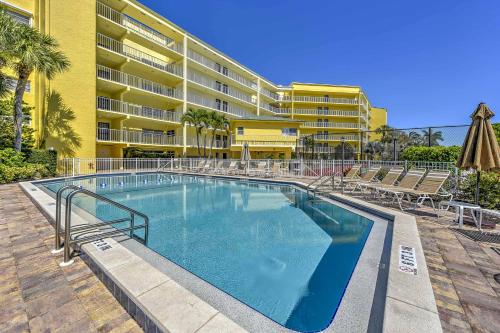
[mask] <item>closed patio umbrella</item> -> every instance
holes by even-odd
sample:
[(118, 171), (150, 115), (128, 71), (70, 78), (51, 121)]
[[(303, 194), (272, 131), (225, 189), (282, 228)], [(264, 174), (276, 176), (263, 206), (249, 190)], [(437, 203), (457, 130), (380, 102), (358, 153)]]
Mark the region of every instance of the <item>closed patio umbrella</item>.
[(248, 143), (246, 141), (243, 145), (243, 146), (241, 154), (241, 158), (242, 164), (244, 164), (246, 171), (248, 168), (248, 161), (250, 161), (251, 157)]
[(485, 103), (480, 103), (474, 113), (471, 115), (472, 123), (469, 129), (462, 148), (461, 153), (457, 162), (457, 166), (462, 169), (475, 169), (477, 173), (475, 200), (477, 206), (479, 203), (479, 184), (481, 171), (500, 171), (500, 149), (492, 126), (490, 120), (494, 114)]

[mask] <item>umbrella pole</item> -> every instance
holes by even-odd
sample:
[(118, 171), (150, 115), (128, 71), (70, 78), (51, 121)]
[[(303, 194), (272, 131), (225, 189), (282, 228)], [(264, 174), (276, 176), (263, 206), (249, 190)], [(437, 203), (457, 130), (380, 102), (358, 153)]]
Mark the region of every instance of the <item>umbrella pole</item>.
[(478, 205), (479, 205), (479, 201), (480, 183), (480, 171), (477, 171), (476, 174), (476, 183), (475, 200), (475, 204)]

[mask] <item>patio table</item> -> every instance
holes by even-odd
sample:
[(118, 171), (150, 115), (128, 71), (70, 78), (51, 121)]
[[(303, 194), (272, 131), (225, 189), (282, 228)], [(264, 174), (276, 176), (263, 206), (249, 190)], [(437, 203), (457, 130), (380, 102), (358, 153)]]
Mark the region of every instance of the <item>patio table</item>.
[[(459, 218), (457, 221), (461, 230), (463, 227), (463, 221), (464, 213), (465, 209), (469, 209), (476, 225), (481, 231), (482, 217), (483, 211), (481, 207), (477, 205), (469, 203), (457, 201), (440, 201), (438, 209), (438, 220), (439, 218), (439, 212), (442, 211), (444, 206), (447, 206), (446, 211), (450, 207), (455, 207), (455, 218)], [(479, 219), (476, 218), (476, 212), (480, 213), (479, 214)]]

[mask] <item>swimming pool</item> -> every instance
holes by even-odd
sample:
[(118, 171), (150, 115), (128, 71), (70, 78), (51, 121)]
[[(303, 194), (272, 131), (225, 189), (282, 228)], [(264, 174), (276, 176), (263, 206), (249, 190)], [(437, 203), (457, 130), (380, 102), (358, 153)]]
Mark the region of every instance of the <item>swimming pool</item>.
[[(294, 186), (182, 175), (158, 174), (142, 174), (105, 177), (89, 177), (67, 181), (46, 182), (38, 185), (54, 192), (64, 184), (77, 184), (147, 214), (150, 220), (149, 248), (201, 278), (280, 324), (294, 330), (305, 332), (322, 330), (329, 325), (335, 314), (373, 224), (371, 220), (325, 201), (311, 201), (303, 191)], [(76, 205), (103, 220), (108, 220), (120, 217), (120, 212), (105, 204), (96, 204), (91, 198), (76, 198)]]

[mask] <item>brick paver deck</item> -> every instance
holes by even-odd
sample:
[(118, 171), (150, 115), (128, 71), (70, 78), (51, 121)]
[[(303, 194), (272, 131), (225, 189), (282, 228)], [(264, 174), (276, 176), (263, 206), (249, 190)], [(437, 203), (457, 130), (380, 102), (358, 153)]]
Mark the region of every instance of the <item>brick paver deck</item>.
[(141, 328), (126, 312), (106, 288), (80, 259), (75, 260), (74, 264), (63, 269), (58, 264), (62, 259), (60, 255), (54, 255), (50, 253), (53, 243), (53, 229), (46, 219), (23, 193), (17, 184), (0, 186), (0, 333), (13, 332), (142, 332)]
[[(73, 265), (63, 269), (58, 266), (62, 257), (52, 255), (53, 229), (45, 218), (24, 194), (16, 184), (0, 186), (0, 332), (53, 332), (141, 332), (140, 328), (81, 260), (77, 259)], [(443, 330), (447, 332), (500, 332), (500, 285), (493, 278), (494, 274), (500, 273), (500, 257), (486, 244), (480, 244), (454, 232), (449, 226), (449, 219), (439, 223), (433, 215), (424, 213), (417, 216), (417, 222)]]

